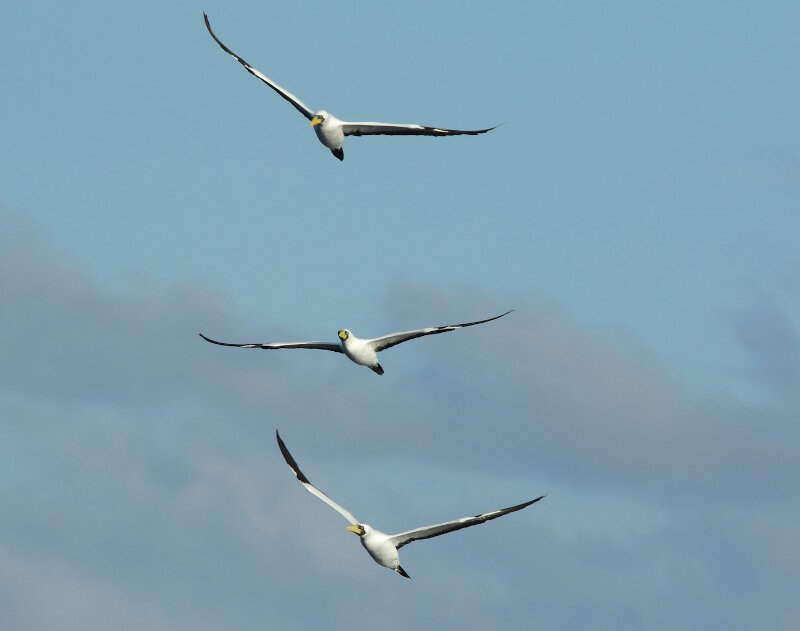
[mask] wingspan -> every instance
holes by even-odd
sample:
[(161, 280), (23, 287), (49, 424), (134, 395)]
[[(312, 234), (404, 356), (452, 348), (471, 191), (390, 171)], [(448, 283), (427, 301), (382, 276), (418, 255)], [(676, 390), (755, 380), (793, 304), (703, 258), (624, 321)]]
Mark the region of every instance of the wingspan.
[(286, 447), (277, 430), (276, 431), (276, 436), (279, 447), (283, 456), (289, 467), (297, 478), (309, 492), (323, 501), (339, 513), (353, 525), (357, 525), (359, 522), (351, 513), (336, 503), (324, 493), (313, 485), (302, 472), (291, 454)]
[(199, 332), (200, 337), (210, 343), (223, 346), (243, 348), (255, 348), (267, 350), (284, 349), (311, 349), (324, 350), (342, 353), (344, 352), (339, 344), (320, 342), (298, 342), (276, 343), (229, 343), (217, 341), (208, 337)]
[(474, 130), (459, 130), (424, 126), (416, 124), (401, 124), (374, 122), (343, 122), (342, 129), (345, 136), (384, 135), (415, 135), (438, 136), (467, 135), (478, 135), (493, 130), (496, 126), (484, 129)]
[(544, 496), (540, 497), (518, 505), (470, 517), (466, 517), (452, 521), (420, 528), (392, 535), (389, 539), (398, 549), (413, 541), (430, 538), (483, 523), (522, 509), (541, 500)]
[(502, 314), (486, 319), (472, 322), (434, 327), (430, 327), (411, 331), (394, 333), (371, 340), (369, 341), (375, 351), (378, 352), (409, 340), (424, 336), (443, 333), (492, 321), (500, 318), (514, 311), (510, 310)]
[(244, 66), (247, 71), (265, 83), (291, 104), (310, 121), (314, 115), (311, 109), (307, 106), (297, 97), (274, 82), (258, 70), (251, 66), (244, 60), (228, 48), (215, 34), (211, 28), (209, 19), (204, 11), (204, 18), (207, 29), (213, 38), (222, 49), (237, 61)]

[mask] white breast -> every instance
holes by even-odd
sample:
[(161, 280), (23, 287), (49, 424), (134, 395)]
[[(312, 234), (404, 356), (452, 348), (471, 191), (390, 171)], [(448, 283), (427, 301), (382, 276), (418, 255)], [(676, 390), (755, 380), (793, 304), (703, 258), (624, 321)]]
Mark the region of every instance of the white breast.
[(341, 121), (335, 117), (329, 114), (323, 123), (315, 126), (314, 129), (321, 143), (330, 149), (337, 149), (341, 148), (344, 137), (341, 125)]
[(342, 344), (346, 355), (353, 361), (361, 365), (369, 366), (378, 364), (377, 355), (368, 342), (350, 334), (350, 335)]
[(399, 557), (396, 547), (388, 541), (388, 535), (379, 531), (373, 530), (361, 537), (362, 544), (375, 561), (387, 568), (395, 569), (399, 563)]

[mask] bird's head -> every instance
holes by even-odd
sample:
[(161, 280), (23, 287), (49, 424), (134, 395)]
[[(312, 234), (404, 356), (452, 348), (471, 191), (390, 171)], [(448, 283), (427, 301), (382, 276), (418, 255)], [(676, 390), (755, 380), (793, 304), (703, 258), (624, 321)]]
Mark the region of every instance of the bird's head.
[(346, 528), (346, 530), (350, 531), (362, 537), (367, 532), (368, 526), (360, 524), (355, 524), (357, 525), (352, 525)]
[(350, 337), (351, 333), (348, 329), (343, 329), (338, 331), (338, 336), (343, 343), (345, 341)]
[(321, 111), (316, 112), (311, 120), (310, 125), (313, 127), (320, 124), (324, 123), (328, 117), (328, 113), (324, 110), (319, 110)]

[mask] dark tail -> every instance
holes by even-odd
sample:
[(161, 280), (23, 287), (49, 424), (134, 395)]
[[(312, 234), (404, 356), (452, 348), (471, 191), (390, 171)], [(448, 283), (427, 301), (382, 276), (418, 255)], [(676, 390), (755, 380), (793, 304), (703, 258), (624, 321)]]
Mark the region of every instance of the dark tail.
[(396, 573), (397, 572), (402, 576), (406, 578), (411, 578), (405, 571), (402, 567), (398, 565), (396, 569)]
[(341, 147), (337, 149), (331, 149), (332, 154), (341, 161), (343, 161), (344, 157), (343, 150)]
[(380, 364), (376, 364), (375, 366), (369, 366), (369, 368), (379, 375), (383, 375), (384, 371)]

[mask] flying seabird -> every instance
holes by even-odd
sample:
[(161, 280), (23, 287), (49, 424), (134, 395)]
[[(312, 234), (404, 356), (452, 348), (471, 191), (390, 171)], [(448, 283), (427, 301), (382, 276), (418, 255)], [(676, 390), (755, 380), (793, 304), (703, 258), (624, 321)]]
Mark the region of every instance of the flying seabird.
[(266, 84), (286, 100), (309, 120), (321, 143), (330, 149), (334, 156), (340, 160), (344, 157), (342, 145), (345, 136), (381, 135), (424, 135), (433, 136), (476, 135), (486, 133), (497, 126), (478, 130), (458, 130), (424, 126), (416, 124), (403, 124), (372, 122), (349, 122), (340, 120), (325, 110), (313, 111), (297, 97), (271, 80), (232, 51), (218, 38), (211, 28), (208, 18), (204, 11), (205, 24), (210, 34), (220, 47), (242, 65), (246, 70)]
[(361, 522), (347, 510), (339, 505), (311, 483), (301, 471), (276, 429), (276, 438), (283, 457), (296, 477), (309, 492), (323, 501), (343, 516), (351, 525), (345, 529), (358, 535), (363, 546), (374, 560), (381, 565), (394, 571), (407, 578), (411, 578), (399, 564), (398, 548), (417, 540), (430, 538), (483, 523), (525, 508), (542, 499), (544, 495), (514, 506), (407, 531), (396, 534), (388, 534)]
[(260, 343), (229, 343), (217, 341), (199, 333), (204, 340), (213, 344), (242, 348), (255, 348), (268, 350), (281, 349), (312, 349), (332, 351), (344, 354), (355, 363), (366, 366), (379, 375), (383, 375), (384, 371), (378, 361), (377, 353), (381, 351), (409, 340), (429, 335), (439, 334), (496, 320), (508, 314), (511, 310), (502, 314), (486, 319), (472, 322), (432, 327), (403, 332), (399, 332), (372, 339), (362, 339), (357, 337), (348, 329), (342, 329), (338, 331), (339, 343), (314, 342)]

